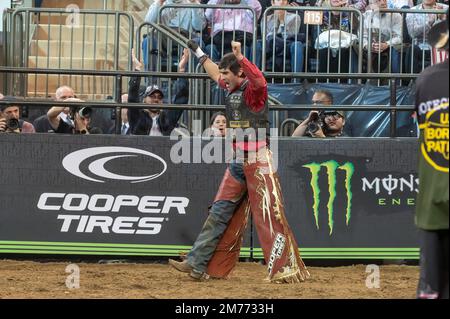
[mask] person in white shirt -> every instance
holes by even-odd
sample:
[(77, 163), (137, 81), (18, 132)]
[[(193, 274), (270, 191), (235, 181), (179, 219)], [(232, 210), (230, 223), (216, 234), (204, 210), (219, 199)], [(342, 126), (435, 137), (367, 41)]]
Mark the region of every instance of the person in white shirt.
[(412, 8), (414, 5), (414, 1), (412, 0), (388, 0), (387, 3), (387, 7), (390, 9), (399, 9)]
[[(371, 51), (371, 61), (368, 65), (371, 72), (381, 73), (386, 70), (387, 72), (400, 73), (400, 51), (402, 43), (402, 26), (403, 22), (401, 14), (397, 13), (391, 13), (381, 12), (373, 8), (383, 9), (387, 9), (387, 0), (369, 0), (369, 9), (364, 13), (363, 42), (364, 53), (367, 58), (369, 56), (368, 52)], [(391, 59), (390, 64), (388, 59)]]
[[(413, 45), (411, 50), (409, 50), (406, 58), (407, 68), (407, 72), (413, 71), (413, 73), (418, 73), (431, 64), (431, 52), (432, 48), (428, 42), (428, 34), (431, 28), (436, 24), (442, 21), (445, 21), (446, 17), (445, 13), (441, 14), (420, 14), (408, 13), (406, 19), (407, 27), (410, 35), (413, 40)], [(421, 4), (411, 8), (414, 10), (448, 10), (448, 5), (437, 3), (437, 0), (423, 0)]]

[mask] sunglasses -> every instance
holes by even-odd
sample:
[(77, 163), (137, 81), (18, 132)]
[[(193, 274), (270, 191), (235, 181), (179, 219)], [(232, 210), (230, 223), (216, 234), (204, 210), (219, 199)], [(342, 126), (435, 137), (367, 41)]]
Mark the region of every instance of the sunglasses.
[(326, 118), (332, 118), (336, 120), (341, 119), (339, 118), (343, 118), (342, 115), (336, 112), (331, 112), (329, 113), (325, 113), (324, 116)]

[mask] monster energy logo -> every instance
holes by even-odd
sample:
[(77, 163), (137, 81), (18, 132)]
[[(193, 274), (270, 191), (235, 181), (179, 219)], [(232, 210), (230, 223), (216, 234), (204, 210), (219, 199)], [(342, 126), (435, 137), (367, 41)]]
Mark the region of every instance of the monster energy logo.
[(333, 232), (334, 220), (334, 203), (337, 196), (336, 186), (337, 184), (337, 170), (343, 170), (346, 174), (345, 185), (347, 196), (346, 219), (346, 224), (348, 227), (351, 218), (352, 200), (353, 195), (351, 187), (351, 182), (355, 169), (353, 164), (348, 162), (343, 165), (341, 165), (334, 160), (323, 163), (313, 163), (303, 166), (311, 171), (312, 176), (311, 181), (311, 185), (313, 192), (314, 201), (313, 208), (314, 215), (317, 229), (319, 229), (319, 218), (320, 196), (321, 192), (319, 184), (319, 174), (322, 168), (325, 167), (328, 175), (328, 186), (329, 198), (327, 206), (328, 208), (328, 223), (331, 236)]

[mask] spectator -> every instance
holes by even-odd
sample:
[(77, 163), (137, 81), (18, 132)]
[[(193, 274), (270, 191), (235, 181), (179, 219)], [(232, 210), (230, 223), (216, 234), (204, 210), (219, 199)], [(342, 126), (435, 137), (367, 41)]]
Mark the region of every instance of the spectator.
[[(20, 119), (20, 110), (19, 106), (15, 105), (0, 105), (0, 133), (35, 133), (35, 130), (32, 124)], [(15, 97), (7, 96), (6, 97), (0, 94), (0, 100), (8, 102), (15, 102), (19, 101)]]
[[(345, 123), (345, 114), (341, 111), (329, 110), (324, 111), (311, 111), (307, 119), (302, 122), (293, 133), (292, 137), (298, 137), (307, 136), (316, 138), (335, 137), (345, 137), (346, 135), (344, 131)], [(317, 90), (313, 96), (312, 101), (312, 105), (333, 105), (333, 96), (329, 91), (323, 90)]]
[[(316, 41), (316, 47), (319, 51), (319, 73), (348, 73), (351, 69), (352, 73), (357, 71), (357, 61), (358, 57), (352, 47), (353, 43), (357, 38), (357, 15), (346, 12), (332, 11), (325, 11), (323, 18), (323, 23), (320, 27), (320, 34)], [(337, 0), (331, 0), (328, 7), (334, 8), (347, 7), (347, 1)]]
[(259, 40), (262, 36), (262, 29), (261, 31), (262, 25), (262, 21), (263, 15), (267, 8), (271, 7), (272, 5), (272, 0), (259, 0), (259, 2), (261, 5), (261, 14), (258, 20), (258, 38)]
[[(91, 121), (93, 110), (90, 106), (76, 106), (70, 107), (69, 114), (66, 115), (63, 110), (67, 107), (56, 106), (50, 109), (47, 113), (48, 119), (55, 133), (64, 134), (101, 134), (102, 132), (100, 128), (91, 128)], [(68, 98), (63, 101), (68, 102), (85, 102), (77, 98)]]
[[(364, 13), (368, 5), (367, 0), (340, 0), (341, 7), (347, 7), (354, 8)], [(316, 6), (330, 6), (330, 2), (333, 0), (320, 0), (316, 2)]]
[[(206, 48), (206, 53), (210, 55), (213, 61), (218, 62), (224, 54), (231, 52), (231, 46), (229, 45), (233, 40), (245, 44), (245, 56), (250, 57), (253, 40), (254, 34), (254, 17), (252, 12), (248, 10), (238, 9), (210, 9), (206, 9), (206, 17), (208, 21), (212, 26), (212, 32), (211, 41), (208, 41)], [(262, 12), (261, 4), (256, 0), (210, 0), (208, 4), (213, 5), (238, 5), (250, 6), (255, 10), (257, 21), (260, 17)]]
[[(410, 50), (407, 51), (407, 56), (406, 60), (408, 73), (411, 69), (413, 73), (420, 73), (425, 68), (431, 64), (431, 47), (428, 43), (428, 34), (432, 26), (441, 21), (446, 19), (445, 13), (440, 15), (434, 14), (416, 14), (408, 13), (406, 19), (408, 31), (413, 40), (413, 44)], [(435, 9), (439, 10), (448, 9), (448, 6), (444, 4), (440, 4), (436, 3), (436, 0), (423, 0), (421, 4), (411, 8), (414, 10), (420, 10)]]
[[(183, 8), (167, 8), (162, 11), (161, 16), (160, 23), (171, 28), (188, 38), (195, 39), (198, 43), (200, 38), (200, 33), (207, 26), (204, 10), (200, 8), (199, 9)], [(152, 5), (151, 5), (145, 18), (145, 22), (157, 23), (159, 11), (163, 5), (171, 5), (175, 4), (184, 5), (200, 4), (200, 0), (155, 0)], [(156, 60), (158, 44), (158, 37), (154, 36), (151, 40), (152, 49), (149, 53), (147, 37), (144, 39), (143, 46), (144, 65), (148, 66), (148, 56), (150, 52), (154, 60), (152, 63), (152, 70), (156, 70)], [(178, 57), (178, 47), (176, 46), (168, 51), (167, 44), (167, 40), (162, 38), (162, 44), (163, 54), (171, 54), (174, 50)]]
[[(33, 124), (37, 133), (54, 133), (54, 130), (48, 119), (47, 113), (34, 120)], [(74, 98), (75, 96), (74, 90), (68, 86), (61, 86), (56, 90), (55, 97), (55, 101), (63, 101), (69, 98)], [(65, 107), (59, 116), (65, 119), (68, 115), (71, 108)]]
[[(200, 32), (206, 27), (206, 21), (204, 11), (203, 9), (179, 8), (167, 8), (162, 11), (160, 22), (169, 27), (186, 35), (193, 33)], [(158, 15), (159, 11), (163, 5), (171, 5), (175, 4), (180, 5), (185, 5), (200, 4), (200, 0), (156, 0), (150, 7), (144, 21), (149, 22), (158, 23)]]
[(390, 9), (408, 9), (414, 6), (414, 1), (412, 0), (387, 0), (387, 7)]
[[(285, 71), (283, 68), (285, 59), (290, 61), (289, 65), (291, 72), (303, 72), (304, 45), (299, 36), (299, 31), (302, 23), (301, 18), (298, 14), (289, 12), (285, 10), (276, 10), (273, 14), (267, 17), (266, 44), (266, 50), (265, 54), (272, 57), (272, 64), (276, 68), (270, 68), (270, 62), (268, 63), (269, 67), (267, 67), (273, 71)], [(262, 62), (262, 40), (258, 40), (257, 47), (257, 65), (261, 70)], [(287, 0), (272, 0), (272, 6), (289, 6), (289, 1)], [(273, 56), (273, 52), (275, 52), (275, 56)]]
[[(126, 108), (121, 108), (121, 135), (130, 135), (131, 131), (129, 122), (128, 117), (128, 109)], [(121, 97), (122, 103), (128, 103), (128, 94), (123, 94)], [(109, 133), (111, 134), (115, 134), (115, 129), (116, 129), (115, 125), (110, 128)]]
[[(389, 58), (391, 63), (391, 68), (386, 71), (400, 73), (400, 54), (397, 49), (402, 43), (402, 26), (403, 22), (402, 17), (399, 13), (384, 13), (377, 10), (370, 9), (365, 12), (363, 17), (364, 23), (363, 43), (364, 53), (364, 57), (368, 59), (368, 51), (372, 50), (371, 61), (368, 61), (367, 65), (371, 64), (370, 72), (374, 71), (380, 73), (387, 69), (389, 65)], [(387, 9), (387, 0), (370, 0), (369, 2), (371, 7), (376, 7), (380, 9)], [(369, 39), (372, 42), (369, 44)]]
[(226, 133), (227, 121), (225, 113), (221, 112), (217, 112), (212, 115), (210, 123), (210, 127), (207, 132), (207, 136), (224, 137), (226, 136)]
[[(128, 117), (130, 125), (131, 133), (135, 135), (169, 136), (174, 128), (175, 129), (184, 110), (161, 110), (153, 108), (142, 110), (132, 108), (128, 110)], [(139, 97), (140, 77), (137, 76), (130, 79), (128, 102), (131, 103), (137, 103), (142, 102), (151, 105), (158, 105), (163, 104), (164, 93), (155, 85), (150, 86), (144, 91), (143, 99)], [(175, 91), (174, 104), (183, 104), (187, 103), (189, 94), (188, 81), (185, 79), (179, 79), (175, 84)], [(184, 72), (189, 59), (189, 50), (186, 48), (178, 66), (178, 72)], [(136, 57), (133, 50), (132, 57), (135, 71), (142, 71), (143, 65)]]

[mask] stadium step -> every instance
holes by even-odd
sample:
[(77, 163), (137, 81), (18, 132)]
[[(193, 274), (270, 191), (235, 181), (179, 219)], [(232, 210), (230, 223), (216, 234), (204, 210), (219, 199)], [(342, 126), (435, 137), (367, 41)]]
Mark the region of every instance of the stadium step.
[[(45, 92), (48, 88), (49, 92), (54, 92), (49, 88), (56, 88), (62, 85), (68, 85), (74, 89), (77, 93), (92, 94), (98, 93), (107, 94), (112, 94), (114, 91), (114, 78), (112, 77), (77, 76), (61, 75), (62, 76), (54, 75), (36, 75), (32, 74), (28, 76), (28, 83), (29, 91)], [(128, 83), (124, 83), (124, 88), (126, 89)]]
[[(68, 26), (52, 25), (45, 26), (40, 24), (35, 31), (34, 40), (55, 40), (70, 41), (105, 42), (109, 43), (115, 41), (114, 27), (100, 26), (89, 26), (77, 28), (73, 28)], [(130, 35), (128, 31), (124, 29), (119, 30), (119, 38), (121, 42), (129, 40)]]
[[(74, 69), (97, 70), (114, 70), (114, 63), (113, 59), (98, 59), (75, 57), (48, 57), (30, 56), (28, 62), (30, 68), (37, 68), (60, 69)], [(123, 60), (119, 60), (119, 70), (123, 70), (127, 69), (128, 64), (128, 60)]]
[[(89, 26), (96, 26), (94, 25), (103, 26), (114, 26), (116, 22), (114, 15), (102, 15), (88, 14), (83, 13), (79, 15), (78, 23), (82, 29), (84, 25)], [(38, 23), (47, 27), (49, 25), (68, 25), (72, 23), (69, 19), (72, 14), (70, 13), (62, 13), (64, 14), (56, 13), (47, 13), (45, 12), (40, 14), (39, 19), (35, 16), (33, 20), (36, 24)], [(126, 18), (122, 15), (120, 23), (125, 24), (126, 22)]]
[(86, 9), (103, 9), (125, 11), (132, 11), (133, 9), (137, 9), (148, 8), (153, 2), (153, 0), (106, 0), (108, 1), (92, 0), (43, 0), (42, 7), (47, 8), (66, 8), (69, 4), (74, 4), (81, 8)]
[[(43, 13), (39, 15), (32, 15), (33, 24), (31, 30), (34, 30), (30, 46), (28, 63), (30, 68), (73, 69), (114, 70), (115, 42), (114, 30), (116, 23), (116, 17), (112, 16), (85, 14), (80, 15), (80, 28), (73, 28), (67, 26), (70, 13), (59, 13), (55, 14)], [(53, 94), (60, 85), (71, 85), (78, 95), (88, 100), (97, 99), (104, 99), (114, 93), (113, 78), (87, 76), (29, 75), (27, 82), (29, 95), (39, 97), (46, 97)], [(145, 16), (153, 0), (110, 0), (106, 1), (68, 0), (44, 0), (41, 8), (60, 8), (65, 9), (70, 5), (77, 5), (80, 9), (111, 10), (127, 12), (133, 17), (134, 21), (133, 35), (144, 20)], [(130, 35), (126, 17), (122, 17), (120, 21), (122, 27), (119, 31), (119, 70), (127, 70), (129, 65)], [(123, 91), (127, 91), (128, 82), (124, 80)]]
[[(100, 43), (76, 41), (75, 42), (54, 40), (46, 41), (32, 40), (30, 48), (30, 55), (44, 57), (50, 56), (55, 57), (63, 56), (61, 57), (89, 57), (94, 58), (94, 55), (97, 59), (106, 58), (111, 58), (114, 56), (115, 48), (115, 43)], [(129, 42), (121, 42), (119, 46), (119, 53), (122, 59), (127, 59), (129, 48)]]

